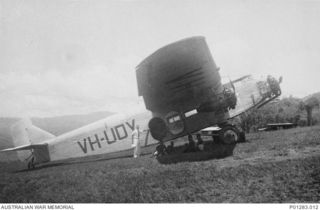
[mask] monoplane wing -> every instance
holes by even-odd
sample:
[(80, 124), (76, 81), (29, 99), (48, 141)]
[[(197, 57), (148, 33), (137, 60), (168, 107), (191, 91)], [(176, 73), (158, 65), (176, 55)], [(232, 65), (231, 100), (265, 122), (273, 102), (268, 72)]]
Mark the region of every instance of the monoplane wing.
[(46, 148), (47, 146), (47, 144), (27, 144), (29, 145), (24, 145), (16, 147), (4, 149), (0, 151), (1, 152), (16, 151), (26, 150), (37, 149)]
[[(278, 81), (274, 78), (270, 76), (264, 79), (257, 79), (249, 75), (238, 79), (231, 82), (233, 87), (237, 98), (237, 103), (234, 109), (229, 110), (230, 118), (236, 117), (242, 113), (247, 111), (253, 108), (259, 108), (270, 101), (276, 98), (281, 95), (281, 90), (279, 84), (281, 80)], [(230, 88), (231, 84), (227, 83), (228, 84), (224, 84), (225, 87)]]
[(143, 96), (146, 108), (152, 112), (153, 116), (149, 123), (151, 135), (156, 139), (165, 141), (189, 134), (214, 124), (225, 121), (229, 117), (228, 110), (236, 105), (236, 98), (232, 92), (226, 90), (222, 85), (219, 70), (212, 57), (204, 37), (191, 37), (166, 46), (158, 50), (143, 61), (138, 65), (136, 71), (139, 96)]

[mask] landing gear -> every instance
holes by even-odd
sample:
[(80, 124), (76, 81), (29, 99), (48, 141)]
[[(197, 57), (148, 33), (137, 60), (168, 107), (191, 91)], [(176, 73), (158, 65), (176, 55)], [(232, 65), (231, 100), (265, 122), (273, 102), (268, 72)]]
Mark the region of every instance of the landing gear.
[(219, 132), (219, 139), (221, 143), (226, 144), (234, 144), (238, 142), (239, 138), (239, 130), (235, 127), (231, 125), (224, 125)]
[(235, 144), (240, 142), (244, 142), (245, 140), (245, 136), (244, 132), (240, 132), (238, 128), (233, 125), (227, 124), (222, 126), (221, 127), (221, 131), (220, 129), (218, 133), (219, 139), (219, 141), (224, 144)]
[(220, 142), (218, 133), (214, 133), (213, 135), (212, 133), (212, 139), (215, 144), (218, 144)]
[(220, 130), (215, 130), (211, 132), (212, 139), (215, 144), (228, 144), (244, 142), (246, 141), (245, 134), (242, 130), (240, 130), (235, 126), (234, 125), (225, 123), (226, 124), (222, 124), (218, 125), (218, 126)]

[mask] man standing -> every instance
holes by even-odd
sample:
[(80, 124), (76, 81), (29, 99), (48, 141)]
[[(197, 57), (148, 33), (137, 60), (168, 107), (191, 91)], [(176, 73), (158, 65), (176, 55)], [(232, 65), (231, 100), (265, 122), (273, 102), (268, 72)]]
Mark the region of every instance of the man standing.
[(197, 140), (198, 140), (197, 144), (197, 148), (199, 151), (203, 151), (204, 149), (204, 144), (200, 134), (195, 135), (197, 136)]
[(136, 158), (140, 156), (140, 136), (142, 133), (142, 131), (140, 131), (139, 126), (140, 125), (136, 125), (135, 129), (132, 133), (132, 147), (134, 148), (134, 152), (133, 157)]
[(189, 134), (188, 137), (188, 142), (190, 143), (188, 143), (186, 148), (183, 152), (183, 153), (196, 152), (196, 148), (195, 143), (191, 134)]
[(35, 167), (35, 158), (34, 151), (35, 150), (31, 149), (31, 155), (24, 160), (28, 161), (28, 169), (36, 168)]

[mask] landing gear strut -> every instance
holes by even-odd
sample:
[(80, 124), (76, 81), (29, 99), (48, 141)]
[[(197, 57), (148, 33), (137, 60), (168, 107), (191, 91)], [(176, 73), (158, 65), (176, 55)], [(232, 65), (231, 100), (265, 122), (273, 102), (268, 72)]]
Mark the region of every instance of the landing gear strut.
[(35, 167), (35, 159), (33, 155), (30, 160), (28, 162), (28, 167), (29, 171), (30, 169), (34, 169)]

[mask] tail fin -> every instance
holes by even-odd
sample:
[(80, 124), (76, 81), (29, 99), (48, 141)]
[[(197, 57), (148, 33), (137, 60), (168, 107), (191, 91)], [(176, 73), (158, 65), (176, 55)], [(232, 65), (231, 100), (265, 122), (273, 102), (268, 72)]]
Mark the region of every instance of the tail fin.
[(45, 140), (56, 137), (54, 135), (35, 126), (31, 124), (33, 123), (28, 119), (24, 119), (20, 121), (19, 121), (11, 127), (11, 134), (13, 141), (13, 143), (15, 147), (20, 146), (31, 144), (37, 144), (41, 143)]
[(22, 120), (16, 123), (11, 126), (11, 135), (14, 147), (17, 147), (25, 145), (29, 145), (30, 143), (28, 136), (28, 135), (25, 128), (25, 124), (30, 123), (26, 121), (28, 120)]
[(18, 156), (20, 160), (22, 160), (26, 158), (26, 157), (30, 155), (30, 151), (19, 151), (22, 150), (29, 150), (33, 148), (38, 146), (46, 140), (56, 137), (54, 135), (35, 126), (31, 124), (33, 123), (28, 119), (23, 119), (11, 126), (11, 134), (14, 148), (7, 149), (4, 151), (18, 151)]

